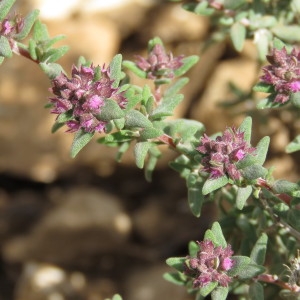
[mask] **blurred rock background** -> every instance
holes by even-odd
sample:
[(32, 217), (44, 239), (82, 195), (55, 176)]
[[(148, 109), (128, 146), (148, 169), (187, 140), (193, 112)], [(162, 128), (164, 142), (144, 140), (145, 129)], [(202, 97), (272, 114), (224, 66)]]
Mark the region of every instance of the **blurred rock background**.
[[(49, 82), (37, 66), (21, 57), (16, 57), (2, 64), (0, 71), (0, 238), (1, 247), (0, 268), (0, 300), (102, 300), (118, 291), (127, 300), (191, 300), (183, 288), (177, 287), (163, 280), (161, 275), (168, 270), (164, 262), (168, 256), (186, 255), (188, 241), (201, 239), (203, 233), (215, 216), (212, 205), (206, 205), (202, 219), (192, 217), (187, 204), (185, 184), (174, 171), (169, 170), (166, 163), (174, 155), (167, 150), (152, 183), (147, 183), (143, 177), (143, 173), (135, 167), (130, 153), (120, 165), (114, 161), (115, 151), (92, 142), (74, 159), (70, 159), (69, 151), (73, 136), (61, 130), (53, 135), (50, 131), (55, 117), (44, 106), (47, 102)], [(208, 19), (184, 11), (178, 4), (160, 0), (63, 0), (17, 0), (15, 10), (25, 13), (34, 8), (41, 9), (41, 20), (48, 25), (50, 36), (65, 34), (66, 38), (62, 43), (69, 45), (70, 50), (60, 63), (68, 70), (81, 54), (97, 64), (109, 63), (115, 54), (122, 53), (125, 59), (132, 59), (135, 54), (145, 55), (148, 40), (156, 36), (161, 37), (167, 48), (176, 55), (183, 54), (187, 55), (198, 54), (211, 29)], [(220, 106), (220, 102), (233, 97), (228, 88), (229, 80), (247, 91), (257, 79), (254, 46), (249, 42), (241, 54), (236, 53), (227, 41), (213, 45), (201, 55), (201, 61), (189, 72), (190, 82), (184, 89), (185, 100), (176, 112), (176, 116), (193, 118), (204, 123), (209, 134), (224, 130), (226, 125), (239, 124), (243, 116), (237, 112), (254, 108), (254, 102), (250, 99), (237, 109), (226, 109)], [(252, 114), (257, 124), (254, 134), (254, 145), (262, 135), (270, 135), (272, 140), (269, 164), (276, 166), (275, 174), (281, 178), (296, 180), (298, 176), (296, 157), (287, 156), (283, 151), (290, 138), (291, 115), (284, 113), (272, 115), (268, 126), (264, 126), (264, 113)], [(300, 124), (294, 124), (294, 131)]]

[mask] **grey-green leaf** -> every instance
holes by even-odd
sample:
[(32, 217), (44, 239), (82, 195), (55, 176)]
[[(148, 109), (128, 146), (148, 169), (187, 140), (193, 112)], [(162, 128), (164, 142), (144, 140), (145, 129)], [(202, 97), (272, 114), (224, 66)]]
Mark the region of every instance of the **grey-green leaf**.
[(287, 153), (292, 153), (300, 150), (300, 135), (298, 135), (294, 140), (287, 145), (286, 150)]
[(246, 36), (246, 30), (245, 26), (240, 23), (241, 22), (237, 22), (231, 26), (230, 32), (230, 36), (233, 43), (234, 47), (237, 51), (241, 51), (243, 48)]
[(186, 258), (184, 257), (171, 257), (166, 260), (166, 264), (170, 266), (171, 267), (172, 267), (181, 272), (185, 271), (184, 270), (184, 267)]
[(262, 233), (262, 234), (257, 241), (254, 246), (251, 252), (250, 256), (251, 260), (260, 265), (262, 265), (264, 264), (267, 247), (268, 237), (265, 233)]
[(140, 142), (136, 144), (134, 150), (134, 154), (137, 167), (142, 169), (144, 167), (144, 163), (149, 150), (154, 144), (150, 142)]
[(103, 120), (104, 121), (108, 121), (118, 119), (120, 119), (124, 117), (124, 112), (117, 103), (117, 102), (111, 99), (107, 99), (105, 102), (105, 105), (101, 108), (101, 112), (99, 115), (99, 119)]
[(264, 300), (264, 290), (262, 285), (258, 282), (254, 282), (250, 285), (249, 290), (249, 295), (251, 300)]
[(2, 21), (6, 17), (14, 3), (15, 3), (15, 0), (4, 0), (0, 1), (0, 21)]
[(113, 87), (116, 88), (118, 87), (121, 79), (122, 79), (123, 75), (122, 70), (121, 72), (122, 62), (122, 56), (121, 54), (117, 54), (116, 57), (115, 55), (109, 66), (110, 72), (110, 76), (114, 81), (112, 84)]
[(125, 117), (125, 126), (129, 128), (143, 128), (152, 127), (152, 123), (149, 121), (147, 117), (140, 112), (136, 110), (132, 110), (128, 112)]
[(95, 133), (89, 133), (82, 131), (84, 130), (80, 130), (75, 134), (74, 139), (71, 148), (71, 157), (73, 158), (81, 151), (83, 147), (87, 145), (89, 141), (93, 138), (94, 134)]
[(241, 210), (244, 206), (247, 200), (251, 194), (252, 192), (252, 187), (249, 185), (245, 187), (239, 187), (237, 192), (236, 203), (237, 208)]
[(228, 287), (224, 287), (220, 286), (218, 287), (212, 291), (211, 295), (211, 299), (214, 300), (225, 300), (227, 299), (228, 291), (229, 293), (229, 289)]
[(26, 16), (24, 20), (24, 25), (21, 31), (22, 32), (17, 33), (14, 38), (19, 41), (27, 37), (27, 36), (30, 32), (31, 29), (39, 14), (39, 12), (38, 10), (34, 10)]
[(266, 159), (266, 158), (268, 151), (270, 141), (270, 137), (266, 136), (267, 137), (262, 138), (259, 142), (256, 147), (257, 148), (256, 153), (256, 162), (261, 165), (263, 165)]
[(13, 55), (8, 39), (4, 36), (0, 36), (0, 56), (8, 58), (12, 57), (12, 53)]
[(224, 186), (228, 183), (228, 178), (225, 174), (224, 176), (214, 179), (207, 179), (204, 184), (202, 191), (203, 194), (206, 195)]
[(243, 132), (244, 132), (244, 140), (250, 143), (251, 139), (252, 125), (252, 118), (250, 117), (246, 117), (241, 124), (239, 128), (240, 131)]
[(58, 64), (54, 63), (49, 63), (41, 62), (39, 64), (41, 68), (44, 72), (49, 78), (49, 79), (53, 79), (60, 75), (63, 71), (62, 67)]
[(190, 209), (194, 216), (199, 217), (200, 217), (201, 213), (202, 206), (204, 202), (204, 195), (203, 195), (200, 187), (191, 187), (193, 188), (188, 188), (188, 200)]
[(187, 57), (186, 57), (182, 59), (183, 65), (174, 71), (174, 75), (177, 77), (184, 75), (189, 69), (199, 61), (199, 57), (195, 55)]
[(219, 246), (222, 246), (224, 249), (227, 245), (227, 243), (223, 234), (220, 224), (218, 222), (214, 222), (211, 229), (214, 235), (215, 236)]

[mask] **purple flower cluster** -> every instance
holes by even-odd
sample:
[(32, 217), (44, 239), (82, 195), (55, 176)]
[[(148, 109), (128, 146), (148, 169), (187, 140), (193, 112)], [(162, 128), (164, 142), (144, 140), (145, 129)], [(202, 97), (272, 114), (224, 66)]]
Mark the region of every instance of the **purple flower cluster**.
[(216, 247), (211, 240), (205, 240), (201, 242), (197, 242), (200, 248), (200, 249), (197, 253), (196, 257), (188, 257), (186, 261), (186, 269), (185, 274), (194, 278), (193, 283), (194, 288), (203, 287), (208, 284), (212, 282), (216, 282), (223, 287), (227, 287), (230, 282), (231, 282), (231, 278), (226, 272), (232, 268), (234, 263), (231, 257), (233, 254), (233, 252), (230, 245), (224, 248), (220, 246)]
[(232, 180), (239, 180), (241, 177), (240, 171), (236, 168), (236, 163), (244, 158), (248, 154), (255, 152), (255, 148), (251, 147), (247, 143), (244, 138), (244, 133), (234, 128), (229, 127), (225, 131), (222, 136), (219, 136), (214, 140), (210, 138), (205, 134), (200, 141), (200, 145), (196, 148), (200, 153), (205, 154), (201, 162), (204, 171), (210, 174), (210, 178), (217, 178), (221, 177), (225, 175), (229, 176)]
[(179, 56), (174, 58), (172, 54), (166, 54), (164, 47), (160, 44), (156, 44), (153, 48), (149, 54), (148, 58), (146, 59), (138, 55), (136, 57), (136, 64), (139, 68), (147, 73), (147, 78), (154, 80), (164, 78), (174, 78), (174, 71), (183, 65), (182, 60), (183, 56)]
[(300, 91), (300, 51), (293, 48), (290, 54), (288, 54), (286, 48), (284, 47), (280, 50), (273, 48), (271, 55), (267, 55), (267, 60), (271, 63), (263, 68), (264, 74), (260, 79), (263, 82), (274, 86), (274, 88), (277, 94), (273, 102), (284, 103), (288, 101), (291, 93), (295, 93)]
[(24, 26), (24, 19), (19, 16), (20, 15), (15, 15), (14, 18), (6, 18), (0, 22), (0, 35), (2, 35), (9, 38), (13, 38), (15, 35), (21, 32)]
[[(105, 104), (106, 99), (111, 99), (116, 101), (121, 108), (124, 108), (126, 104), (126, 98), (119, 92), (119, 88), (112, 87), (114, 80), (110, 78), (110, 73), (109, 69), (91, 66), (87, 67), (82, 66), (78, 68), (75, 66), (72, 67), (72, 77), (68, 78), (65, 74), (62, 73), (54, 79), (52, 81), (52, 88), (49, 90), (56, 96), (48, 98), (53, 105), (51, 113), (60, 115), (69, 111), (73, 116), (65, 124), (69, 127), (68, 132), (74, 132), (81, 129), (87, 132), (104, 132), (105, 130), (106, 121), (101, 120), (99, 114), (101, 113), (101, 109)], [(94, 79), (99, 70), (101, 74), (100, 79)]]

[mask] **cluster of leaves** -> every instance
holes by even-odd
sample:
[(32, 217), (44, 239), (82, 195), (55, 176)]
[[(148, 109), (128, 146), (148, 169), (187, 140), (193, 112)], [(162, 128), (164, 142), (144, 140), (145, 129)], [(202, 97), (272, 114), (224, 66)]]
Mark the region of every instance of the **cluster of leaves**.
[[(0, 64), (5, 60), (3, 59), (12, 57), (13, 53), (23, 56), (39, 64), (46, 75), (50, 78), (54, 78), (63, 71), (61, 66), (55, 62), (61, 58), (68, 50), (69, 46), (62, 46), (57, 48), (53, 48), (53, 45), (64, 38), (64, 36), (60, 35), (50, 39), (46, 25), (41, 23), (38, 19), (39, 12), (38, 10), (34, 10), (25, 17), (15, 16), (9, 13), (16, 0), (2, 0), (0, 3), (0, 25), (2, 28), (2, 33), (0, 36)], [(3, 30), (5, 26), (11, 27), (11, 30), (7, 30), (7, 34)], [(24, 39), (27, 43), (23, 43)]]
[[(300, 30), (298, 26), (298, 17), (300, 10), (300, 4), (298, 0), (285, 1), (269, 0), (264, 1), (256, 0), (251, 1), (243, 0), (193, 0), (183, 4), (184, 8), (199, 15), (209, 16), (215, 31), (212, 36), (212, 40), (222, 40), (229, 36), (236, 50), (240, 51), (244, 48), (244, 43), (247, 38), (253, 38), (257, 48), (260, 60), (264, 61), (269, 48), (269, 45), (275, 36), (276, 37), (287, 42), (299, 42)], [(180, 2), (183, 0), (173, 0), (172, 1)]]

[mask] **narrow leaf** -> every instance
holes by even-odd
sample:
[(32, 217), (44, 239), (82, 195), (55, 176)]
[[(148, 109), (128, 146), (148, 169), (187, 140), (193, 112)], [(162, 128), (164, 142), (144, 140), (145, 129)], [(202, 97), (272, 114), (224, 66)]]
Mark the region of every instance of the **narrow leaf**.
[(82, 148), (88, 144), (88, 143), (92, 138), (94, 134), (95, 133), (90, 133), (84, 132), (82, 129), (75, 134), (73, 142), (71, 148), (71, 157), (73, 158), (80, 152)]
[(242, 210), (247, 200), (251, 194), (252, 192), (252, 188), (249, 184), (249, 186), (243, 187), (239, 187), (237, 193), (236, 201), (236, 205), (238, 209)]
[(188, 201), (190, 209), (194, 216), (199, 217), (200, 217), (201, 213), (202, 206), (204, 202), (204, 197), (201, 191), (201, 188), (193, 187), (195, 188), (189, 188), (188, 191)]
[(244, 140), (246, 140), (249, 144), (251, 140), (252, 124), (252, 118), (250, 117), (246, 117), (241, 124), (239, 128), (240, 131), (243, 132), (244, 132)]
[(124, 60), (122, 64), (124, 68), (126, 68), (131, 71), (136, 75), (141, 78), (145, 79), (147, 77), (147, 73), (139, 68), (134, 62)]
[(206, 195), (224, 186), (228, 183), (228, 177), (225, 175), (216, 179), (207, 179), (204, 184), (202, 191), (203, 194)]
[(123, 75), (122, 70), (121, 72), (122, 62), (122, 56), (121, 54), (117, 54), (113, 59), (110, 64), (109, 67), (110, 72), (110, 76), (114, 81), (112, 84), (113, 87), (116, 88), (118, 87), (121, 79), (122, 79)]
[(145, 116), (140, 112), (136, 110), (130, 110), (125, 117), (125, 125), (129, 128), (143, 128), (152, 127), (152, 123), (150, 122), (146, 116)]
[(15, 3), (15, 0), (1, 0), (0, 3), (0, 21), (2, 21), (6, 17), (14, 3)]
[(27, 37), (27, 36), (30, 32), (31, 29), (39, 14), (39, 12), (38, 10), (34, 10), (26, 16), (24, 20), (24, 25), (22, 29), (19, 33), (15, 35), (15, 39), (19, 41)]
[(52, 63), (56, 61), (62, 57), (69, 49), (69, 46), (62, 46), (58, 48), (53, 48), (48, 50), (43, 56), (42, 60), (47, 62), (48, 63)]
[(49, 35), (48, 33), (47, 26), (39, 21), (40, 20), (37, 20), (34, 25), (33, 32), (33, 39), (38, 42), (40, 41), (44, 41), (49, 39)]
[(39, 64), (44, 73), (50, 78), (48, 79), (53, 79), (60, 75), (63, 71), (62, 67), (58, 64), (54, 63), (49, 63), (41, 62)]
[(0, 56), (8, 58), (12, 57), (12, 53), (13, 55), (8, 39), (4, 36), (0, 36)]
[(164, 279), (174, 284), (179, 285), (184, 285), (185, 283), (185, 282), (182, 277), (183, 277), (180, 273), (176, 272), (177, 273), (164, 273), (163, 276)]
[(246, 30), (245, 26), (240, 23), (241, 22), (237, 22), (231, 26), (230, 32), (230, 36), (233, 43), (234, 47), (237, 51), (241, 51), (243, 48), (246, 36)]
[(258, 282), (254, 282), (250, 285), (249, 290), (249, 295), (251, 300), (264, 300), (264, 290), (262, 284), (261, 284)]
[(189, 79), (185, 77), (183, 78), (181, 78), (178, 80), (167, 89), (164, 94), (164, 98), (170, 98), (172, 97), (181, 90), (183, 86), (184, 86), (188, 83)]
[(256, 162), (261, 165), (263, 165), (266, 159), (266, 158), (268, 151), (270, 140), (271, 139), (267, 136), (263, 138), (259, 141), (259, 142), (256, 147), (257, 148), (256, 153)]
[(298, 135), (294, 140), (287, 145), (286, 150), (287, 153), (292, 153), (300, 150), (300, 135)]
[(171, 257), (166, 260), (166, 264), (173, 268), (174, 268), (179, 271), (182, 272), (185, 270), (185, 264), (186, 258), (184, 257)]
[(256, 84), (253, 88), (254, 91), (259, 92), (270, 93), (274, 92), (274, 88), (273, 85), (268, 84), (263, 82), (260, 82)]
[(101, 112), (99, 115), (99, 119), (103, 120), (104, 121), (108, 121), (118, 119), (120, 119), (124, 117), (124, 112), (117, 103), (117, 102), (111, 99), (107, 99), (105, 102), (105, 105), (101, 108)]
[(227, 243), (223, 234), (220, 224), (218, 222), (214, 222), (211, 229), (218, 242), (218, 245), (222, 246), (224, 249), (227, 245)]
[(208, 295), (217, 287), (218, 283), (219, 282), (211, 282), (205, 285), (205, 286), (201, 288), (200, 293), (203, 297), (206, 297)]
[(222, 287), (220, 286), (218, 287), (212, 291), (211, 298), (213, 300), (225, 300), (227, 299), (228, 291), (229, 293), (229, 288), (227, 287)]
[(262, 265), (264, 264), (267, 247), (268, 236), (264, 233), (262, 233), (262, 234), (257, 241), (252, 250), (250, 256), (251, 260), (260, 265)]
[(187, 57), (186, 57), (182, 59), (183, 65), (174, 71), (174, 75), (177, 77), (182, 76), (184, 74), (193, 66), (199, 61), (199, 57), (195, 55)]
[(149, 142), (140, 142), (136, 144), (134, 150), (134, 154), (137, 167), (141, 169), (144, 167), (144, 163), (147, 155), (150, 148), (153, 147), (153, 143)]

